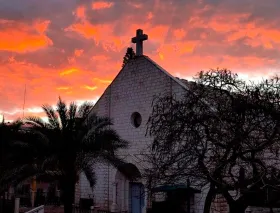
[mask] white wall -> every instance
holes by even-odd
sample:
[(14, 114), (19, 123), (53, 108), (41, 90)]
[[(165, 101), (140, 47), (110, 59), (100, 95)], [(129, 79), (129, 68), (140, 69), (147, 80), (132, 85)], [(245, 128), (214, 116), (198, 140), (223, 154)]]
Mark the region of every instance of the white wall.
[(38, 207), (37, 207), (25, 213), (44, 213), (44, 206), (43, 205)]
[[(107, 116), (113, 119), (114, 125), (113, 127), (122, 138), (130, 142), (129, 148), (120, 152), (120, 156), (124, 157), (126, 161), (137, 166), (141, 173), (145, 167), (146, 167), (143, 154), (147, 153), (148, 147), (152, 141), (151, 137), (146, 137), (146, 124), (151, 113), (152, 109), (151, 105), (155, 95), (163, 95), (168, 94), (170, 95), (176, 93), (178, 97), (183, 94), (185, 90), (182, 86), (158, 67), (145, 57), (141, 57), (136, 60), (126, 65), (113, 82), (106, 90), (95, 106), (94, 111), (101, 116)], [(108, 169), (108, 165), (97, 164), (96, 167), (97, 183), (94, 190), (95, 200), (100, 207), (107, 208), (108, 198), (110, 205), (112, 202), (112, 184), (115, 180), (116, 169), (112, 168)], [(142, 123), (140, 127), (136, 128), (131, 125), (131, 116), (133, 112), (139, 112), (142, 117)], [(81, 184), (81, 197), (87, 197), (90, 192), (89, 185), (82, 174), (80, 182)]]

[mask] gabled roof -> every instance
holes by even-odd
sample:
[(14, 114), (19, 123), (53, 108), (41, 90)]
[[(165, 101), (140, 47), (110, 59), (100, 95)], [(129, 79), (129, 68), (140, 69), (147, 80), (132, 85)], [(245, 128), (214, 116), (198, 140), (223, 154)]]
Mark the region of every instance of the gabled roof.
[[(172, 75), (159, 65), (157, 63), (147, 56), (143, 55), (139, 56), (135, 56), (135, 58), (131, 60), (123, 67), (122, 68), (110, 84), (105, 90), (95, 104), (95, 106), (104, 95), (106, 91), (114, 82), (118, 77), (124, 68), (133, 61), (143, 58), (149, 62), (150, 64), (154, 66), (160, 71), (166, 75), (178, 84), (184, 89), (190, 91), (192, 91), (192, 89), (196, 84), (195, 82), (186, 80), (187, 79), (180, 79)], [(202, 100), (203, 102), (213, 110), (211, 106), (206, 100)], [(94, 110), (94, 109), (95, 108), (91, 109)]]
[[(181, 80), (181, 79), (177, 78), (172, 75), (159, 65), (150, 58), (147, 56), (143, 56), (145, 55), (141, 56), (144, 57), (146, 59), (152, 64), (165, 74), (175, 81), (177, 83), (183, 87), (183, 88), (188, 89), (189, 89), (188, 86), (189, 85), (185, 82), (189, 82), (187, 80), (183, 79)], [(183, 80), (184, 80), (184, 82), (182, 81)]]
[(189, 90), (188, 83), (186, 83), (190, 81), (180, 79), (175, 77), (168, 72), (154, 61), (150, 58), (148, 56), (142, 55), (140, 56), (135, 56), (135, 58), (130, 61), (123, 67), (122, 68), (116, 76), (112, 81), (107, 87), (103, 93), (100, 97), (95, 104), (97, 104), (102, 97), (105, 93), (107, 89), (108, 88), (112, 85), (115, 80), (116, 79), (117, 79), (119, 75), (122, 71), (129, 63), (138, 59), (144, 58), (146, 60), (152, 65), (154, 66), (163, 73), (180, 85), (183, 88), (187, 90)]
[[(193, 88), (197, 85), (196, 82), (185, 80), (187, 79), (180, 79), (171, 75), (171, 74), (164, 69), (151, 59), (147, 56), (142, 55), (147, 59), (147, 60), (155, 66), (161, 71), (167, 75), (181, 86), (185, 89), (192, 92), (195, 96), (196, 95), (192, 88)], [(210, 103), (209, 104), (206, 100), (202, 99), (202, 102), (208, 106), (211, 110), (214, 110)]]

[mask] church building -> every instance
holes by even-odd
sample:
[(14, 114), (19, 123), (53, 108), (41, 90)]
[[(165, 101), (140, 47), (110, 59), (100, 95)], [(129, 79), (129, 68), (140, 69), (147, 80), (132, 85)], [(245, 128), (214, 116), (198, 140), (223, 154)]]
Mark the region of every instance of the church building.
[[(188, 81), (179, 79), (174, 77), (147, 56), (143, 55), (143, 41), (148, 39), (147, 35), (143, 34), (143, 30), (138, 29), (135, 37), (131, 41), (136, 44), (136, 55), (135, 59), (129, 61), (121, 70), (112, 82), (107, 88), (95, 105), (94, 112), (100, 116), (106, 116), (112, 119), (114, 124), (113, 127), (122, 138), (130, 142), (129, 148), (121, 151), (120, 156), (128, 163), (122, 168), (117, 169), (112, 166), (104, 164), (96, 164), (95, 171), (97, 178), (97, 182), (95, 187), (92, 191), (84, 175), (81, 175), (79, 183), (77, 185), (76, 194), (78, 198), (94, 198), (95, 207), (112, 212), (145, 213), (150, 204), (150, 200), (145, 186), (146, 182), (142, 175), (147, 165), (145, 157), (148, 153), (148, 148), (153, 139), (146, 135), (146, 124), (152, 111), (152, 104), (154, 97), (159, 95), (174, 94), (179, 98), (188, 88)], [(192, 201), (191, 212), (199, 213), (203, 212), (204, 199), (205, 193), (196, 193)], [(129, 172), (139, 173), (138, 179), (133, 181), (129, 180)]]

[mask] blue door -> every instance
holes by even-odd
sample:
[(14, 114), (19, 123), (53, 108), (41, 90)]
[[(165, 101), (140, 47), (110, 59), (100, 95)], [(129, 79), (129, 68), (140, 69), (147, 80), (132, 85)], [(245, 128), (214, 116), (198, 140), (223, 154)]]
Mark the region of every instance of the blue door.
[(130, 212), (133, 213), (142, 213), (142, 209), (144, 205), (144, 189), (143, 184), (137, 183), (130, 183)]

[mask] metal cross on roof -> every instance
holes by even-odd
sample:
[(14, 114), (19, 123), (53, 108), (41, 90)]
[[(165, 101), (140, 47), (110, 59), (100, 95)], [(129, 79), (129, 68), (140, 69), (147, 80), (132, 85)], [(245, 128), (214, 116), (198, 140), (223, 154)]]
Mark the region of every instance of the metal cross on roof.
[(148, 40), (148, 35), (144, 34), (143, 35), (143, 31), (142, 29), (138, 29), (136, 32), (136, 37), (133, 37), (131, 40), (132, 43), (136, 43), (136, 55), (138, 56), (143, 55), (143, 41)]

